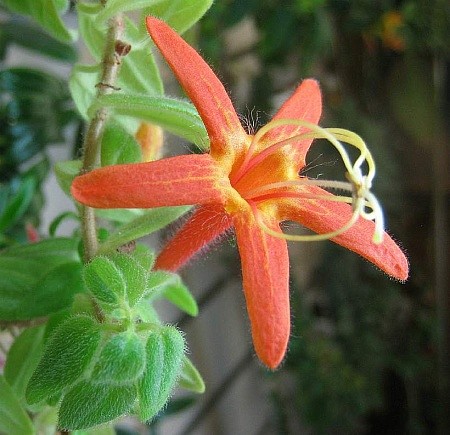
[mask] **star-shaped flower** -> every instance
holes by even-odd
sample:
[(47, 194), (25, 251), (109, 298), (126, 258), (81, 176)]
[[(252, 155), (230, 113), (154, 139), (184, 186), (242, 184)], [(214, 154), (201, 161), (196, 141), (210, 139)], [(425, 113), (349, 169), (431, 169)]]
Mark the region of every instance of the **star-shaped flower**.
[[(72, 186), (72, 194), (80, 203), (99, 208), (149, 208), (165, 206), (197, 205), (197, 210), (160, 253), (156, 263), (156, 268), (174, 271), (184, 265), (193, 255), (230, 229), (234, 229), (242, 265), (243, 285), (256, 353), (264, 364), (273, 369), (279, 365), (285, 355), (290, 332), (288, 240), (318, 240), (329, 239), (359, 254), (396, 279), (405, 280), (408, 274), (408, 263), (402, 251), (383, 229), (382, 212), (370, 189), (375, 170), (372, 158), (363, 141), (353, 133), (339, 129), (323, 129), (317, 126), (321, 113), (321, 94), (316, 80), (304, 80), (269, 123), (253, 135), (247, 134), (221, 82), (198, 53), (162, 21), (149, 16), (146, 26), (152, 38), (200, 114), (210, 139), (210, 153), (198, 155), (182, 155), (151, 162), (103, 167), (76, 178)], [(305, 165), (305, 156), (314, 138), (326, 138), (339, 152), (346, 168), (348, 183), (309, 179), (298, 174)], [(283, 234), (279, 224), (284, 221), (295, 221), (318, 234), (298, 236)], [(359, 158), (352, 164), (342, 141), (360, 150)], [(328, 192), (327, 187), (348, 190), (351, 196), (336, 196)], [(362, 175), (362, 166), (368, 167), (368, 174)]]

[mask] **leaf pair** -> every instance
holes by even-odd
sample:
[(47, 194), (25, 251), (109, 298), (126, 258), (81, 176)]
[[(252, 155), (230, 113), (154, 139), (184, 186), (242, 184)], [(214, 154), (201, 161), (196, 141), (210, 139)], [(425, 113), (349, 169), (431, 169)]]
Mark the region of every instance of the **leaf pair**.
[(112, 334), (106, 325), (101, 325), (88, 316), (77, 316), (68, 319), (58, 327), (48, 341), (44, 354), (31, 378), (26, 391), (26, 398), (29, 404), (33, 404), (45, 401), (50, 404), (55, 404), (62, 398), (59, 413), (59, 427), (72, 430), (87, 428), (110, 421), (130, 411), (138, 399), (139, 418), (144, 421), (153, 417), (166, 403), (182, 368), (184, 351), (184, 339), (177, 329), (169, 326), (158, 328), (155, 332), (138, 334), (130, 330)]

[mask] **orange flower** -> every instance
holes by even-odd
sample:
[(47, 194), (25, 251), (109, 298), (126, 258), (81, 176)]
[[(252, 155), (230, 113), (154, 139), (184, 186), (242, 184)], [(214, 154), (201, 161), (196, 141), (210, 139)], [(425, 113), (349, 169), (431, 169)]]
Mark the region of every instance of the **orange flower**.
[[(198, 208), (187, 222), (160, 253), (155, 267), (175, 271), (182, 266), (196, 253), (232, 227), (235, 232), (242, 265), (243, 285), (256, 353), (264, 364), (273, 369), (279, 365), (285, 354), (290, 333), (288, 240), (322, 240), (327, 238), (363, 256), (395, 279), (406, 280), (408, 273), (408, 263), (402, 251), (384, 231), (381, 210), (370, 189), (375, 170), (371, 155), (360, 138), (351, 132), (339, 129), (322, 129), (316, 125), (321, 115), (321, 97), (318, 85), (315, 80), (305, 80), (283, 105), (271, 121), (253, 136), (246, 133), (222, 84), (198, 53), (162, 21), (150, 16), (147, 20), (148, 31), (186, 92), (195, 105), (204, 123), (210, 139), (210, 154), (184, 155), (152, 162), (104, 167), (76, 178), (72, 186), (73, 196), (83, 204), (101, 208), (145, 208), (196, 204)], [(305, 157), (313, 138), (328, 138), (338, 150), (347, 169), (348, 182), (312, 180), (298, 174), (305, 165)], [(319, 234), (299, 236), (283, 234), (279, 224), (287, 220), (297, 222)], [(360, 150), (360, 156), (353, 165), (340, 140)], [(352, 192), (350, 197), (333, 195), (322, 188), (338, 188)], [(361, 168), (364, 163), (369, 167), (369, 173), (363, 176)]]

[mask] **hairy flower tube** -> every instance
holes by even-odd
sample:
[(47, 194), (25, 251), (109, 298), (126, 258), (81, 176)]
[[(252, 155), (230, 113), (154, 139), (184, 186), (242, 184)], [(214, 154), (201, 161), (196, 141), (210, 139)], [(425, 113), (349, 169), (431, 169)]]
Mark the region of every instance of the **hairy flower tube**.
[[(277, 368), (285, 355), (290, 333), (288, 240), (311, 241), (328, 239), (357, 253), (394, 278), (405, 281), (408, 274), (408, 263), (402, 251), (384, 230), (382, 209), (370, 189), (375, 175), (375, 164), (363, 140), (354, 133), (340, 129), (326, 129), (317, 126), (321, 113), (321, 94), (316, 80), (304, 80), (267, 125), (263, 127), (254, 135), (247, 134), (222, 84), (200, 55), (165, 23), (150, 16), (146, 21), (149, 33), (202, 118), (210, 139), (210, 153), (183, 155), (151, 162), (104, 167), (75, 178), (71, 192), (80, 203), (99, 208), (145, 208), (182, 205), (197, 205), (195, 212), (163, 249), (156, 262), (156, 268), (174, 271), (182, 266), (198, 252), (230, 229), (234, 230), (241, 260), (243, 284), (255, 350), (261, 361), (271, 369)], [(346, 181), (332, 181), (308, 178), (299, 174), (305, 164), (306, 154), (314, 138), (325, 138), (336, 148), (346, 168)], [(295, 221), (317, 234), (293, 235), (283, 233), (279, 225), (284, 221)], [(360, 155), (353, 163), (343, 143), (358, 150)], [(348, 192), (348, 196), (331, 194), (329, 188)]]

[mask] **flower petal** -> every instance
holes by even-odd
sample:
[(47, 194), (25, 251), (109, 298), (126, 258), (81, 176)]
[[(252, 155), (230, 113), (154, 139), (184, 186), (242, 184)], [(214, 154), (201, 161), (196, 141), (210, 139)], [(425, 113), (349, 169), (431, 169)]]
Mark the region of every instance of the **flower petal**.
[[(238, 246), (241, 259), (244, 289), (248, 313), (250, 318), (253, 341), (256, 352), (261, 361), (271, 369), (275, 369), (281, 362), (285, 354), (289, 338), (290, 330), (289, 289), (289, 264), (287, 246), (285, 241), (268, 235), (257, 225), (254, 215), (246, 212), (235, 215), (233, 220), (235, 227)], [(266, 224), (275, 230), (280, 230), (276, 220), (265, 218)]]
[[(301, 83), (290, 97), (284, 103), (272, 119), (298, 119), (317, 124), (320, 118), (322, 110), (322, 102), (320, 89), (318, 84), (315, 80), (307, 79)], [(307, 129), (301, 127), (289, 125), (275, 128), (264, 136), (264, 143), (270, 144), (280, 141), (296, 134), (307, 131)], [(313, 140), (310, 139), (297, 142), (294, 146), (295, 152), (294, 160), (298, 162), (298, 168), (305, 166), (305, 157)]]
[(148, 208), (166, 206), (187, 205), (223, 202), (224, 191), (221, 187), (222, 176), (213, 160), (207, 153), (202, 155), (183, 155), (151, 162), (110, 166), (94, 170), (86, 174), (76, 177), (72, 184), (71, 191), (76, 200), (88, 206), (99, 208)]
[(191, 259), (197, 252), (211, 244), (217, 238), (231, 227), (232, 223), (228, 215), (224, 211), (222, 206), (206, 205), (198, 208), (184, 225), (167, 244), (160, 253), (155, 264), (155, 268), (170, 271), (175, 271), (181, 267)]
[[(372, 239), (374, 232), (374, 222), (360, 218), (352, 227), (343, 233), (331, 239), (335, 243), (343, 246), (367, 259), (389, 275), (402, 281), (406, 280), (408, 276), (408, 261), (400, 248), (390, 236), (385, 232), (382, 243), (378, 244), (373, 243)], [(349, 220), (352, 214), (352, 207), (344, 203), (313, 199), (297, 200), (291, 200), (285, 199), (279, 206), (282, 220), (295, 221), (319, 234), (331, 232), (343, 227)], [(333, 195), (315, 186), (302, 187), (304, 193), (315, 195)]]
[(211, 141), (211, 152), (213, 156), (220, 156), (228, 153), (234, 149), (239, 150), (245, 142), (247, 136), (242, 126), (231, 101), (221, 82), (201, 56), (164, 22), (154, 17), (147, 17), (146, 21), (148, 32), (171, 68), (185, 91), (196, 107), (204, 123)]

